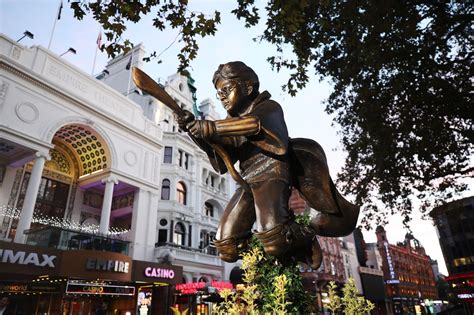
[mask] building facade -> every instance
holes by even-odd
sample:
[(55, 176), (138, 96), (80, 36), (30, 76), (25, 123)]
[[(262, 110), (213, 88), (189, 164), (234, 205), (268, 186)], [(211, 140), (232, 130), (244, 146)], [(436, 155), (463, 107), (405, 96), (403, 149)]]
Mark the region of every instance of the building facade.
[(395, 245), (389, 243), (384, 228), (380, 226), (376, 228), (377, 245), (382, 261), (383, 270), (386, 287), (386, 294), (392, 309), (395, 314), (401, 314), (421, 312), (425, 304), (429, 304), (438, 298), (434, 275), (431, 266), (431, 260), (419, 242), (412, 235), (407, 234), (404, 241)]
[(448, 203), (433, 209), (430, 213), (438, 232), (439, 241), (447, 267), (449, 275), (446, 279), (450, 285), (450, 289), (459, 299), (463, 301), (466, 312), (470, 313), (474, 312), (474, 197), (469, 197), (463, 199)]
[[(130, 82), (129, 55), (119, 57), (110, 62), (99, 81), (44, 48), (36, 46), (27, 48), (1, 34), (0, 42), (0, 294), (11, 294), (17, 307), (30, 307), (22, 313), (64, 311), (93, 312), (106, 297), (116, 297), (121, 303), (107, 305), (126, 314), (135, 314), (137, 303), (143, 304), (155, 314), (166, 314), (173, 299), (173, 284), (204, 282), (207, 286), (227, 279), (233, 267), (219, 260), (210, 242), (217, 228), (218, 218), (228, 200), (233, 183), (230, 178), (214, 173), (205, 156), (184, 134), (179, 133), (173, 117), (162, 105), (149, 97), (139, 94)], [(165, 87), (186, 108), (193, 108), (193, 91), (186, 77), (173, 76)], [(140, 67), (144, 46), (138, 45), (133, 51), (133, 65)], [(213, 115), (210, 102), (203, 102), (207, 115)], [(47, 282), (53, 286), (36, 285)]]
[[(139, 92), (130, 80), (131, 73), (127, 66), (129, 60), (131, 66), (141, 67), (145, 51), (140, 43), (128, 54), (110, 61), (99, 78), (103, 82), (132, 100), (141, 107), (146, 118), (155, 123), (163, 131), (161, 163), (159, 176), (161, 193), (158, 201), (157, 234), (154, 254), (159, 260), (170, 259), (176, 264), (183, 266), (184, 282), (208, 282), (229, 279), (229, 275), (235, 264), (224, 263), (218, 258), (216, 249), (212, 244), (220, 217), (235, 187), (234, 183), (229, 174), (221, 175), (214, 171), (205, 154), (188, 136), (179, 129), (173, 112), (161, 102), (150, 96)], [(192, 78), (176, 74), (168, 78), (163, 87), (181, 108), (194, 112), (195, 117), (214, 120), (219, 119), (214, 103), (207, 98), (198, 105), (196, 101), (196, 92)]]
[[(341, 290), (346, 280), (346, 268), (344, 263), (343, 248), (343, 244), (339, 238), (329, 237), (317, 236), (322, 251), (323, 257), (321, 265), (318, 270), (314, 270), (309, 266), (305, 268), (301, 267), (301, 274), (303, 278), (303, 283), (306, 290), (311, 294), (316, 297), (314, 304), (315, 308), (320, 311), (324, 311), (325, 305), (328, 301), (327, 287), (330, 281), (335, 281)], [(297, 190), (293, 189), (289, 201), (289, 207), (297, 215), (301, 215), (307, 212), (315, 211), (314, 209), (310, 209), (305, 201), (300, 195)], [(348, 264), (347, 266), (348, 272), (352, 274), (353, 268)]]
[(358, 260), (355, 242), (352, 232), (350, 235), (340, 238), (341, 246), (341, 253), (343, 257), (343, 261), (345, 273), (345, 279), (353, 278), (356, 286), (360, 294), (364, 294), (360, 275), (359, 270), (360, 265)]

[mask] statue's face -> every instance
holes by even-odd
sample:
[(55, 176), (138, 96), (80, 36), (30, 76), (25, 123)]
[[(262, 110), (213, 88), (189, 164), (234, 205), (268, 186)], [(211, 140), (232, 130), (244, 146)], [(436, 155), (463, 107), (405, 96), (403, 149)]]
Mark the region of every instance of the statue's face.
[(222, 79), (216, 82), (217, 97), (221, 102), (224, 108), (230, 114), (234, 116), (242, 112), (248, 100), (251, 90), (246, 84), (240, 81), (234, 80), (230, 80)]

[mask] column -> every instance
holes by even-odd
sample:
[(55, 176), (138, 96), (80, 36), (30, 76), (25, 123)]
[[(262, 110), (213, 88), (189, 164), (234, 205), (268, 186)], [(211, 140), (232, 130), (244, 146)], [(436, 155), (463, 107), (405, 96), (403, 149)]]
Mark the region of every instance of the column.
[(26, 240), (26, 236), (24, 233), (24, 231), (30, 228), (31, 223), (33, 216), (36, 201), (39, 188), (41, 181), (42, 174), (46, 160), (50, 158), (47, 153), (43, 153), (37, 152), (27, 188), (22, 210), (20, 216), (14, 240), (15, 243), (24, 243)]
[(221, 183), (222, 179), (222, 176), (220, 175), (219, 174), (216, 178), (215, 188), (218, 192), (222, 192), (220, 191), (220, 187), (219, 187)]
[(204, 185), (207, 177), (208, 177), (209, 173), (209, 170), (205, 168), (203, 168), (203, 170), (201, 180), (199, 183), (199, 185)]
[(118, 184), (118, 180), (113, 177), (110, 177), (101, 181), (105, 184), (105, 188), (102, 207), (101, 216), (100, 220), (99, 233), (104, 234), (104, 235), (108, 233), (109, 229), (111, 209), (113, 195), (114, 185)]
[(154, 246), (156, 239), (156, 232), (157, 234), (156, 226), (158, 202), (158, 195), (142, 189), (140, 187), (135, 191), (133, 208), (131, 232), (132, 239), (131, 248), (128, 254), (136, 260), (145, 260), (154, 261)]

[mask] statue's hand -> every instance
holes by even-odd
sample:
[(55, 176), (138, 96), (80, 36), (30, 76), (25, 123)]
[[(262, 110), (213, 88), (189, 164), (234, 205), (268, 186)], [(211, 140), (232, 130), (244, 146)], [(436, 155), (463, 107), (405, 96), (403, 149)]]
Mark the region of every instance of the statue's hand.
[(202, 138), (207, 139), (211, 138), (216, 135), (216, 128), (215, 123), (214, 121), (204, 120), (194, 120), (186, 125), (187, 130), (195, 137), (198, 138)]
[(180, 129), (186, 132), (188, 131), (187, 127), (186, 126), (191, 122), (195, 120), (195, 116), (190, 111), (186, 110), (184, 110), (184, 115), (178, 116), (176, 116), (176, 119), (178, 123)]

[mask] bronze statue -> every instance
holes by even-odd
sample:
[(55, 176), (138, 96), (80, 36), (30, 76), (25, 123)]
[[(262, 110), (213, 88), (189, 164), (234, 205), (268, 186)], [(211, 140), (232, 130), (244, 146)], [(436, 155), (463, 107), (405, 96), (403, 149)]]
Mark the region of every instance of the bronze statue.
[[(179, 125), (207, 154), (214, 169), (222, 174), (228, 171), (239, 185), (221, 217), (214, 243), (224, 261), (233, 262), (237, 260), (242, 250), (246, 248), (249, 239), (253, 233), (262, 242), (265, 252), (284, 261), (290, 259), (306, 263), (316, 269), (320, 266), (322, 255), (316, 235), (333, 236), (341, 236), (351, 233), (357, 221), (359, 209), (345, 200), (339, 193), (330, 179), (324, 151), (315, 141), (307, 139), (290, 139), (288, 133), (281, 106), (272, 100), (269, 91), (259, 92), (259, 82), (257, 74), (242, 62), (238, 61), (220, 65), (214, 75), (213, 81), (218, 97), (229, 115), (223, 120), (197, 120), (191, 112), (180, 109), (174, 102), (157, 84), (136, 68), (133, 73), (136, 86), (158, 98), (173, 109), (177, 115)], [(313, 217), (309, 226), (295, 223), (294, 215), (288, 207), (288, 201), (292, 186), (299, 190), (310, 206), (318, 211), (318, 215)], [(233, 166), (237, 161), (240, 166), (240, 175)], [(256, 232), (251, 231), (255, 223)]]

